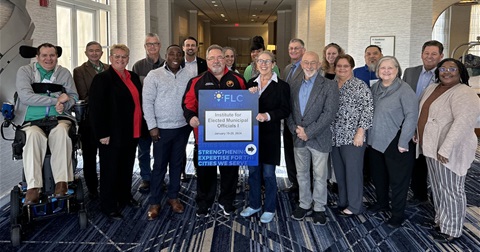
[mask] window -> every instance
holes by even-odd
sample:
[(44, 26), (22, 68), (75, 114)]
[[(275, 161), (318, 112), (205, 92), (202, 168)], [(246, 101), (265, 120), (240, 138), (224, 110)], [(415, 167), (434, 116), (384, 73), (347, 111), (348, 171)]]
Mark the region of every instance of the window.
[(449, 47), (450, 25), (450, 21), (451, 7), (447, 9), (440, 15), (435, 23), (432, 33), (432, 39), (441, 42), (444, 46), (444, 55), (448, 57)]
[(62, 55), (58, 60), (60, 65), (67, 68), (72, 72), (74, 68), (88, 60), (84, 53), (86, 44), (91, 41), (98, 41), (104, 49), (104, 54), (102, 58), (102, 62), (107, 62), (108, 55), (109, 37), (109, 18), (110, 8), (108, 0), (59, 0), (57, 3), (57, 37), (58, 45), (62, 47), (63, 51)]
[[(477, 37), (480, 36), (480, 4), (471, 5), (470, 29), (469, 34), (469, 41), (478, 41)], [(469, 53), (475, 55), (480, 56), (480, 45), (478, 45), (471, 48), (470, 47)]]

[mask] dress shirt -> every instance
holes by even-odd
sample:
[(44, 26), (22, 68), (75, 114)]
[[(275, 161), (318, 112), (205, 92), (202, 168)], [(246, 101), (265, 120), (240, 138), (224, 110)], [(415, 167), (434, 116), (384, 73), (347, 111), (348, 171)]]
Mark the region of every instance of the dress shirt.
[(422, 72), (421, 72), (417, 83), (416, 92), (417, 97), (420, 98), (421, 95), (427, 86), (434, 81), (434, 72), (436, 68), (434, 68), (429, 71), (425, 70), (424, 66), (423, 68), (422, 66)]
[(304, 113), (309, 97), (313, 87), (313, 83), (314, 83), (318, 73), (317, 73), (309, 79), (308, 80), (304, 79), (302, 80), (302, 84), (300, 88), (299, 95), (299, 100), (300, 110), (303, 117)]

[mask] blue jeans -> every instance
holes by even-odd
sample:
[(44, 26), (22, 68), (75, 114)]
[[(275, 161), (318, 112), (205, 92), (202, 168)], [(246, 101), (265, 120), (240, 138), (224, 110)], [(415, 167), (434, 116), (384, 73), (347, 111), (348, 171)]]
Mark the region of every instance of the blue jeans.
[(183, 161), (186, 147), (191, 129), (188, 125), (181, 128), (173, 129), (159, 129), (160, 138), (153, 146), (154, 161), (150, 187), (150, 193), (149, 204), (160, 204), (163, 195), (162, 186), (168, 166), (169, 174), (169, 182), (167, 194), (169, 199), (176, 199), (180, 190), (180, 175), (183, 168)]
[(258, 209), (262, 207), (261, 200), (261, 176), (263, 172), (263, 178), (265, 182), (265, 194), (264, 211), (274, 213), (276, 208), (277, 186), (275, 170), (276, 166), (271, 164), (259, 163), (259, 166), (249, 166), (249, 175), (248, 182), (250, 187), (249, 194), (249, 206), (254, 209)]
[(150, 136), (146, 136), (148, 137), (140, 137), (138, 143), (138, 158), (140, 170), (140, 175), (143, 181), (150, 181), (151, 179), (151, 168), (150, 164), (151, 162), (150, 149), (152, 142), (152, 140)]

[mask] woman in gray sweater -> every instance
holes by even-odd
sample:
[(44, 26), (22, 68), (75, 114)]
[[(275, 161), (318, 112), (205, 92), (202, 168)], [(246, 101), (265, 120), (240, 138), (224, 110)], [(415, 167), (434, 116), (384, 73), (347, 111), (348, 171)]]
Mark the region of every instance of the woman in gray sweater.
[(401, 69), (396, 58), (392, 56), (385, 56), (379, 60), (376, 69), (376, 75), (380, 80), (371, 87), (374, 105), (374, 112), (372, 128), (368, 131), (368, 143), (371, 147), (369, 154), (372, 180), (376, 190), (377, 202), (367, 209), (371, 212), (385, 211), (389, 209), (389, 187), (392, 191), (391, 200), (391, 217), (387, 223), (389, 227), (394, 228), (400, 227), (404, 220), (404, 213), (406, 201), (415, 155), (414, 145), (412, 139), (416, 126), (418, 114), (418, 101), (415, 94), (408, 84), (400, 79)]

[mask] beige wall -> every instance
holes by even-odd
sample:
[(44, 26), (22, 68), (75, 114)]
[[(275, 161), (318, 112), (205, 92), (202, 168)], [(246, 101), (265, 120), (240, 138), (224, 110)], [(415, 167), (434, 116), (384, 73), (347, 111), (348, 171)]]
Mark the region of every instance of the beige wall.
[[(471, 7), (469, 6), (452, 6), (451, 18), (450, 41), (450, 51), (444, 56), (449, 58), (451, 54), (456, 47), (464, 43), (469, 42), (470, 13)], [(462, 54), (462, 52), (468, 47), (463, 47), (456, 51), (454, 58), (459, 58)]]

